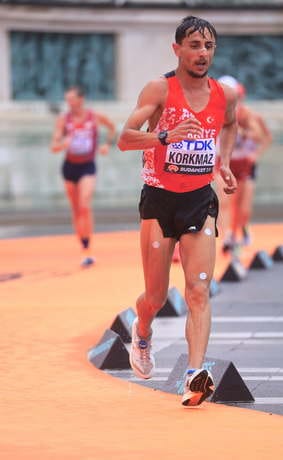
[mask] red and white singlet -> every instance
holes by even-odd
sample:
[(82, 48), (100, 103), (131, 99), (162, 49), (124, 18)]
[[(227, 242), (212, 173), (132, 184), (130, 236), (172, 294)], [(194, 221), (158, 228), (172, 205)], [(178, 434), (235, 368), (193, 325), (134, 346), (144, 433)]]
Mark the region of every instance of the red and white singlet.
[(75, 163), (83, 163), (88, 162), (93, 160), (95, 156), (97, 145), (97, 141), (98, 135), (96, 118), (94, 112), (90, 110), (87, 110), (85, 117), (83, 121), (79, 123), (75, 123), (72, 115), (69, 111), (65, 117), (65, 136), (71, 136), (71, 144), (69, 148), (66, 153), (66, 158), (68, 162)]
[(166, 189), (170, 191), (182, 193), (198, 189), (210, 183), (213, 179), (213, 168), (215, 164), (216, 150), (216, 140), (223, 125), (226, 106), (226, 99), (221, 85), (213, 79), (209, 78), (210, 96), (207, 106), (200, 112), (194, 112), (189, 106), (186, 100), (180, 83), (174, 72), (165, 75), (169, 86), (167, 100), (159, 121), (154, 131), (170, 130), (183, 121), (191, 117), (195, 117), (201, 122), (202, 130), (202, 135), (198, 137), (189, 137), (179, 142), (173, 143), (166, 146), (160, 145), (150, 149), (146, 149), (143, 153), (143, 163), (142, 178), (147, 185)]

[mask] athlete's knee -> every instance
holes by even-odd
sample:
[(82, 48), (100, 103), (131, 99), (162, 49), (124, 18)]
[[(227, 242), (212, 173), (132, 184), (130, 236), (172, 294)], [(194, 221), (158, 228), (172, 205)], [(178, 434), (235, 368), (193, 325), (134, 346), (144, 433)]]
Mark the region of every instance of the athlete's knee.
[(85, 204), (80, 204), (78, 210), (79, 215), (82, 217), (89, 215), (90, 211), (91, 213), (91, 209), (90, 205), (83, 203)]
[(167, 299), (167, 293), (157, 292), (155, 293), (150, 293), (152, 294), (145, 293), (144, 297), (144, 301), (147, 306), (150, 310), (153, 315), (157, 314), (159, 310), (163, 307)]
[(187, 284), (185, 292), (186, 292), (186, 299), (188, 306), (190, 310), (194, 309), (202, 310), (206, 307), (209, 297), (209, 281), (205, 277), (205, 273), (199, 275), (204, 279), (200, 278), (198, 281), (192, 282)]

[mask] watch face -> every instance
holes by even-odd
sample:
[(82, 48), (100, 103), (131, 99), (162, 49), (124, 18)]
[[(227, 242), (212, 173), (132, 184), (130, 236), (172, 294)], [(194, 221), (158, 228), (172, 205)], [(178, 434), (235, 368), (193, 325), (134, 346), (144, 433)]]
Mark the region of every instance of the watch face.
[(167, 137), (167, 133), (168, 135), (167, 131), (161, 131), (158, 135), (158, 137), (160, 141), (163, 145), (167, 145), (166, 139)]

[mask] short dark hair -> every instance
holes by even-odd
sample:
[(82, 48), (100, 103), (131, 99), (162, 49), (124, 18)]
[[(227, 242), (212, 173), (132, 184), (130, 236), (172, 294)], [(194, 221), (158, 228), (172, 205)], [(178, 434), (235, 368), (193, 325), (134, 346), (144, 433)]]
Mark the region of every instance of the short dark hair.
[[(217, 38), (217, 34), (214, 26), (207, 21), (203, 19), (196, 17), (192, 16), (188, 16), (183, 18), (181, 22), (177, 28), (175, 34), (175, 39), (176, 43), (181, 44), (183, 39), (187, 36), (197, 31), (199, 31), (204, 37), (205, 29), (207, 29), (214, 38), (216, 42)], [(186, 33), (189, 28), (189, 34)]]
[(85, 95), (85, 93), (84, 88), (78, 85), (73, 85), (75, 86), (70, 86), (72, 87), (67, 88), (66, 92), (74, 91), (78, 97), (84, 97)]

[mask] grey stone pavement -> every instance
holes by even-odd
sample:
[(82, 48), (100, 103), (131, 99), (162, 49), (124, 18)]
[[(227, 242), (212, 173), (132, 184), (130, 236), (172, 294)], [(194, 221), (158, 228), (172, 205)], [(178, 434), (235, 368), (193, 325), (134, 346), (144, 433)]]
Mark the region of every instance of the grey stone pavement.
[[(256, 402), (235, 403), (225, 402), (228, 404), (266, 412), (283, 415), (283, 262), (274, 262), (273, 266), (267, 269), (249, 269), (247, 278), (239, 282), (219, 282), (220, 292), (211, 298), (212, 308), (212, 329), (207, 354), (210, 360), (223, 360), (234, 365), (245, 385), (249, 389)], [(153, 378), (149, 380), (144, 380), (136, 378), (131, 370), (106, 371), (117, 377), (162, 391), (167, 391), (166, 383), (171, 372), (181, 355), (187, 353), (187, 347), (184, 337), (185, 316), (177, 317), (155, 318), (153, 325), (153, 346), (156, 362), (156, 372)], [(181, 377), (177, 372), (175, 380)]]

